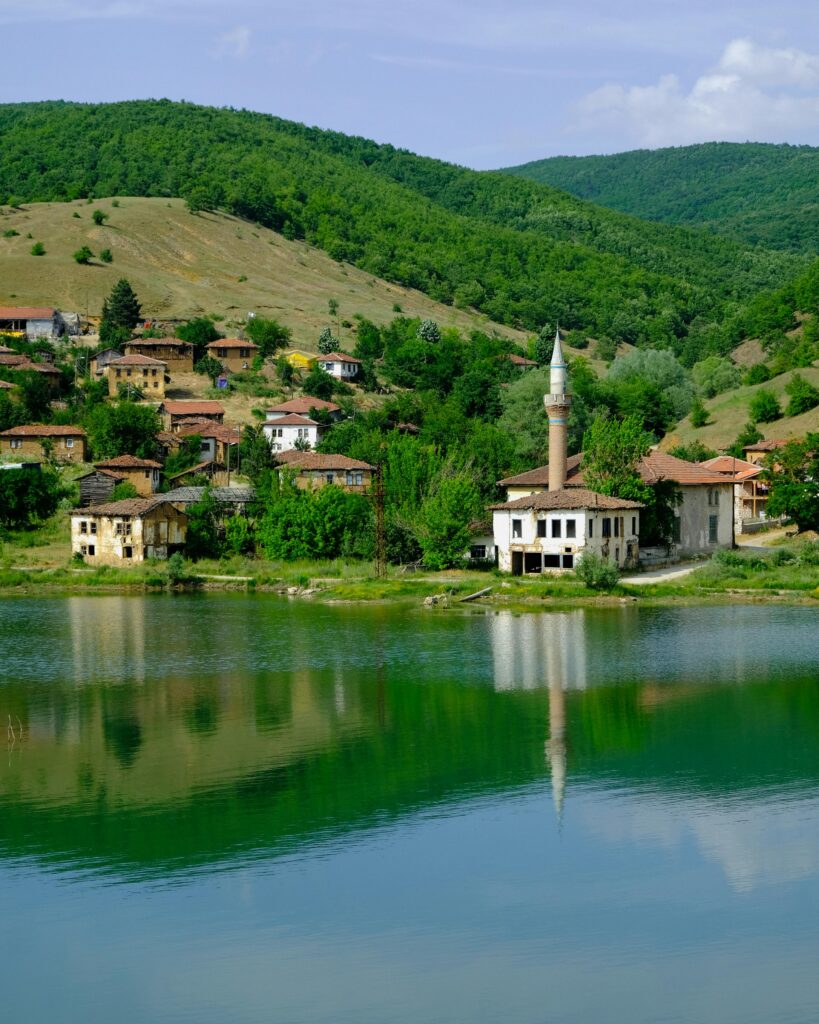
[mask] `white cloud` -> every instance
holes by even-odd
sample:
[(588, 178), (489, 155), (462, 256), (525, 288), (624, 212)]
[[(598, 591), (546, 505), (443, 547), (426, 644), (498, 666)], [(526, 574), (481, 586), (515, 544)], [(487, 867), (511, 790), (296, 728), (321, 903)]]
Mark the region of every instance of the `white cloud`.
[(687, 92), (676, 75), (667, 74), (650, 86), (606, 85), (585, 97), (577, 106), (586, 127), (604, 126), (624, 132), (640, 145), (654, 146), (677, 145), (716, 140), (797, 141), (816, 141), (819, 121), (819, 56), (792, 48), (773, 49), (760, 46), (747, 38), (732, 40), (725, 48), (716, 66), (700, 76)]
[(248, 53), (250, 45), (251, 33), (247, 26), (237, 26), (236, 28), (224, 33), (217, 38), (217, 55), (238, 59), (243, 59)]

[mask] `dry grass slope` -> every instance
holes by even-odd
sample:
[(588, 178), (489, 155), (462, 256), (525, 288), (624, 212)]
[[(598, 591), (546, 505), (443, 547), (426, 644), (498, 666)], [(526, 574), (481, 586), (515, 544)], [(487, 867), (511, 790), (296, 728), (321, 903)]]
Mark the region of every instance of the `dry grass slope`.
[[(329, 322), (328, 299), (338, 300), (340, 318), (352, 321), (356, 312), (380, 324), (394, 318), (396, 303), (406, 315), (431, 317), (444, 326), (452, 325), (464, 329), (478, 328), (522, 341), (525, 334), (494, 324), (481, 315), (438, 304), (422, 293), (385, 282), (350, 266), (334, 262), (326, 254), (304, 243), (287, 240), (267, 229), (225, 214), (190, 214), (181, 200), (122, 197), (115, 208), (111, 199), (28, 205), (18, 210), (0, 207), (0, 304), (50, 305), (98, 316), (104, 298), (119, 277), (128, 278), (141, 300), (146, 317), (181, 319), (212, 313), (240, 323), (249, 311), (276, 318), (293, 330), (293, 345), (314, 350), (319, 332)], [(85, 244), (97, 255), (106, 247), (113, 253), (113, 264), (77, 265), (71, 255)], [(92, 223), (93, 210), (102, 209), (110, 218), (102, 227)], [(35, 241), (44, 243), (46, 254), (37, 258), (29, 253)], [(340, 328), (343, 346), (353, 347), (351, 331)], [(3, 237), (5, 231), (17, 230), (18, 236)]]

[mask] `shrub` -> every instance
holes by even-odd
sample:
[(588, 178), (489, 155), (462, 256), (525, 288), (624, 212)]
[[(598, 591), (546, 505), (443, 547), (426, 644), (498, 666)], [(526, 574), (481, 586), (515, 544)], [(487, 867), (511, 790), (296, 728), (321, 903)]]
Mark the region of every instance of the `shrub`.
[(128, 481), (123, 481), (115, 486), (112, 490), (108, 499), (109, 502), (113, 502), (138, 497), (138, 492), (134, 485)]
[(771, 372), (765, 363), (759, 363), (749, 368), (742, 382), (746, 385), (755, 385), (767, 382), (771, 377)]
[(772, 422), (782, 416), (782, 410), (774, 393), (767, 389), (760, 389), (752, 399), (749, 405), (749, 413), (751, 421), (755, 423), (762, 422)]
[(180, 552), (175, 552), (168, 560), (167, 566), (168, 576), (168, 580), (171, 585), (175, 585), (184, 582), (189, 578), (189, 574), (186, 569), (184, 557)]
[(101, 261), (105, 263), (109, 264), (113, 262), (113, 256), (110, 249), (106, 248), (101, 251), (100, 256)]
[(784, 388), (790, 397), (786, 412), (787, 417), (796, 416), (808, 411), (819, 404), (819, 390), (799, 374), (795, 374)]
[(581, 556), (574, 573), (590, 590), (611, 590), (616, 586), (619, 580), (619, 570), (616, 564), (592, 552), (586, 552)]
[(89, 247), (85, 245), (73, 253), (73, 259), (79, 264), (87, 266), (94, 255), (92, 251)]
[(41, 241), (37, 241), (31, 248), (30, 253), (34, 256), (41, 256), (46, 254), (46, 251), (44, 245)]
[(692, 402), (690, 412), (690, 420), (693, 427), (697, 429), (707, 425), (709, 418), (708, 412), (704, 405), (699, 397), (695, 397)]
[(102, 226), (107, 219), (109, 215), (103, 211), (99, 209), (95, 209), (92, 214), (92, 219), (95, 225)]

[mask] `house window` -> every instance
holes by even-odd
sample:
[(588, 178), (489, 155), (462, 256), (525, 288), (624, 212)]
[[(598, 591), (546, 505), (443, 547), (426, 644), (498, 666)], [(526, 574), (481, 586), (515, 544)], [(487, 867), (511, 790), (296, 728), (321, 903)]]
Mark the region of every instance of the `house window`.
[(88, 550), (86, 545), (81, 545), (80, 549), (80, 553), (84, 556), (88, 553)]
[(331, 484), (334, 482), (334, 474), (331, 472), (325, 475), (326, 483)]
[(88, 545), (88, 555), (93, 556), (95, 555), (95, 545)]
[(576, 537), (576, 519), (566, 519), (566, 537), (567, 539)]
[(97, 531), (97, 525), (96, 521), (91, 521), (90, 526), (90, 532), (92, 535), (96, 535)]
[(574, 556), (571, 554), (564, 554), (562, 557), (562, 568), (567, 569), (572, 569), (574, 566)]
[(552, 538), (560, 538), (562, 535), (562, 521), (559, 519), (553, 519), (551, 525), (551, 534)]
[(619, 530), (620, 522), (619, 517), (614, 517), (614, 536), (619, 538), (620, 532), (620, 528)]
[(588, 535), (590, 538), (594, 536), (594, 519), (590, 517), (588, 525)]
[(537, 522), (537, 536), (540, 538), (545, 538), (547, 535), (547, 523), (545, 519), (539, 519)]
[(709, 515), (709, 544), (716, 544), (718, 539), (718, 515)]
[(681, 520), (679, 516), (675, 516), (672, 525), (672, 541), (675, 543), (680, 543), (681, 539)]
[(611, 517), (604, 517), (602, 521), (602, 537), (607, 538), (611, 537)]
[(65, 437), (65, 447), (68, 449), (74, 449), (74, 437)]
[(512, 519), (511, 523), (512, 529), (512, 538), (522, 538), (522, 519)]
[(116, 377), (119, 378), (121, 377), (121, 370), (118, 368), (116, 368), (115, 371)]
[(719, 490), (711, 488), (708, 492), (708, 504), (711, 506), (719, 506)]
[(637, 536), (637, 517), (633, 515), (632, 520), (631, 531), (633, 535)]
[(23, 443), (21, 438), (12, 438), (10, 441), (10, 447), (13, 449), (18, 449), (22, 448)]
[(482, 560), (486, 558), (486, 545), (472, 545), (470, 549), (470, 558), (474, 560)]
[(85, 535), (88, 531), (88, 525), (87, 521), (80, 521), (80, 533)]
[(543, 559), (543, 568), (560, 568), (560, 555), (554, 554), (544, 554)]

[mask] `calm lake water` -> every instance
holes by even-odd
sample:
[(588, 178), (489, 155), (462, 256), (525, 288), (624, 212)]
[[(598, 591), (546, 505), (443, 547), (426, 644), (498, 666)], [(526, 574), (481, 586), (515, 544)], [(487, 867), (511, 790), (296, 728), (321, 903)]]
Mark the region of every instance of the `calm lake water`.
[(0, 722), (20, 728), (0, 760), (0, 1003), (3, 1019), (31, 1024), (185, 1022), (320, 1024), (659, 1024), (816, 1024), (819, 1005), (819, 609), (769, 607), (586, 610), (525, 616), (315, 605), (263, 595), (0, 599)]

